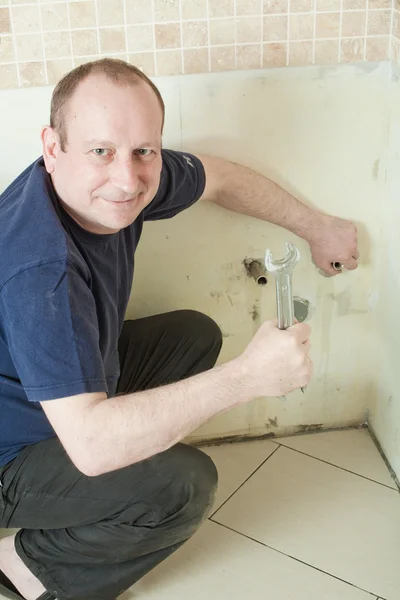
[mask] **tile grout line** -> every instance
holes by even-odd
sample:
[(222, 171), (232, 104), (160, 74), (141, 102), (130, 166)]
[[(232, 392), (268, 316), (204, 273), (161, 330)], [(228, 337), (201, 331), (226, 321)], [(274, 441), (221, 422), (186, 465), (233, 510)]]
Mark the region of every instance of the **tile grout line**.
[(365, 22), (364, 41), (363, 58), (364, 62), (366, 60), (367, 48), (367, 35), (368, 31), (369, 15), (369, 0), (366, 0), (366, 18)]
[(153, 35), (153, 43), (154, 63), (154, 70), (155, 76), (158, 76), (157, 54), (156, 49), (156, 44), (155, 23), (155, 0), (151, 0), (152, 15), (153, 21), (151, 25), (152, 25)]
[(252, 472), (251, 473), (230, 495), (209, 517), (210, 520), (232, 497), (241, 488), (270, 458), (279, 450), (280, 446), (281, 445), (277, 445), (277, 448)]
[(211, 72), (211, 53), (210, 32), (210, 28), (209, 7), (209, 0), (206, 0), (206, 16), (207, 38), (208, 42), (207, 46), (208, 50), (208, 72)]
[(289, 43), (290, 27), (290, 16), (291, 0), (286, 0), (287, 2), (287, 35), (286, 50), (287, 54), (286, 61), (286, 65), (288, 68), (289, 64), (289, 59), (290, 47)]
[(237, 70), (237, 19), (236, 0), (233, 0), (233, 4), (234, 16), (233, 14), (234, 22), (234, 60), (235, 70)]
[(96, 31), (97, 43), (98, 55), (101, 55), (100, 48), (100, 35), (99, 20), (98, 1), (99, 0), (94, 0), (95, 15), (96, 25)]
[(376, 484), (382, 486), (395, 492), (399, 493), (398, 489), (382, 483), (370, 478), (350, 470), (330, 462), (320, 458), (314, 456), (302, 451), (290, 447), (285, 445), (286, 444), (281, 443), (280, 446), (292, 451), (316, 460), (323, 463), (331, 466), (335, 468), (356, 476)]
[(126, 4), (126, 0), (122, 0), (123, 10), (124, 30), (125, 46), (126, 56), (126, 60), (129, 62), (128, 40), (128, 30), (127, 15)]
[(394, 37), (393, 32), (394, 22), (395, 2), (397, 0), (392, 0), (391, 13), (390, 25), (389, 38), (388, 59), (392, 61), (392, 57), (393, 51), (392, 52), (393, 43), (393, 39)]
[(44, 70), (45, 81), (45, 85), (48, 85), (48, 78), (47, 63), (45, 59), (45, 53), (44, 34), (43, 27), (42, 10), (42, 6), (43, 5), (39, 4), (39, 15), (40, 31), (41, 41), (42, 51)]
[(260, 5), (261, 31), (261, 41), (260, 60), (260, 68), (263, 68), (264, 62), (264, 17), (263, 0), (259, 0), (260, 2), (261, 7)]
[[(283, 551), (273, 547), (250, 536), (236, 530), (231, 527), (213, 519), (212, 516), (207, 519), (216, 524), (245, 538), (273, 551), (278, 553), (317, 571), (342, 582), (354, 588), (367, 593), (372, 596), (376, 596), (376, 592), (372, 592), (343, 579), (309, 563), (306, 562), (296, 557), (286, 553)], [(385, 600), (378, 596), (377, 600)]]
[(316, 25), (317, 5), (317, 0), (314, 0), (313, 17), (313, 36), (312, 57), (312, 62), (313, 66), (315, 64), (316, 54)]
[(19, 88), (22, 84), (18, 65), (19, 64), (18, 55), (17, 43), (15, 30), (14, 25), (14, 21), (13, 17), (12, 12), (11, 0), (8, 0), (9, 11), (10, 15), (11, 32), (14, 48), (14, 55), (16, 60), (15, 61), (17, 76), (17, 82)]
[(183, 37), (182, 16), (182, 4), (183, 0), (178, 0), (179, 2), (179, 17), (180, 37), (180, 41), (181, 47), (180, 51), (181, 59), (181, 74), (185, 74), (184, 57), (184, 50)]
[(343, 0), (340, 0), (340, 6), (339, 31), (339, 35), (338, 54), (338, 64), (342, 63), (341, 62), (341, 51), (342, 35), (342, 31), (343, 11)]
[(72, 65), (73, 69), (75, 67), (75, 63), (74, 54), (72, 47), (72, 34), (71, 21), (70, 8), (70, 4), (68, 1), (67, 6), (67, 18), (69, 30), (69, 43)]

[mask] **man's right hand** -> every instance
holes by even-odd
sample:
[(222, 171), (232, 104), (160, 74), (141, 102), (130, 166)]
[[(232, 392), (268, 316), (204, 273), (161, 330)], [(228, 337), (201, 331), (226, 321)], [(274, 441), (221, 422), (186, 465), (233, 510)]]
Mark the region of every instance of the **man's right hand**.
[(242, 373), (245, 386), (252, 398), (264, 396), (281, 396), (301, 387), (307, 386), (312, 376), (313, 364), (309, 356), (311, 327), (306, 324), (297, 324), (285, 330), (279, 330), (276, 322), (268, 321), (261, 326), (246, 349), (238, 358), (238, 366)]

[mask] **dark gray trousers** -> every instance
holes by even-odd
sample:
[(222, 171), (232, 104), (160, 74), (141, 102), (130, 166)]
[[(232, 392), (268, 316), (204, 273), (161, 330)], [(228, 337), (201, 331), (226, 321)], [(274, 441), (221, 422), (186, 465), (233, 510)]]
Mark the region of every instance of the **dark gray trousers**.
[[(52, 438), (26, 448), (12, 461), (0, 469), (0, 528), (21, 528), (16, 537), (16, 549), (22, 560), (47, 589), (61, 600), (113, 600), (184, 543), (198, 528), (211, 508), (217, 485), (217, 471), (209, 457), (197, 449), (181, 444), (141, 462), (113, 472), (94, 477), (88, 477), (79, 472), (69, 459), (57, 438)], [(178, 311), (162, 315), (125, 322), (119, 344), (121, 374), (117, 390), (119, 394), (152, 388), (183, 379), (211, 368), (217, 359), (222, 343), (220, 330), (210, 318), (194, 311)]]

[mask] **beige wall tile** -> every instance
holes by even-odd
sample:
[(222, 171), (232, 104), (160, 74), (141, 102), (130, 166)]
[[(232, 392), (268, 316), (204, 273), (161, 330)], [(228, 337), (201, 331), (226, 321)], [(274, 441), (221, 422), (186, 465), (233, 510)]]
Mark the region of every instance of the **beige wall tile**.
[(226, 71), (235, 69), (235, 46), (227, 46), (225, 47), (215, 47), (211, 48), (211, 57), (210, 55), (211, 62), (210, 66), (211, 72)]
[(188, 49), (184, 50), (183, 54), (184, 60), (184, 73), (187, 74), (200, 73), (204, 73), (209, 72), (209, 60), (208, 49), (204, 48), (194, 49)]
[(250, 45), (240, 45), (236, 46), (236, 59), (237, 69), (257, 69), (261, 67), (261, 44), (254, 44)]
[(360, 12), (344, 12), (342, 15), (342, 37), (356, 37), (365, 35), (366, 27), (366, 14), (365, 10)]
[(8, 8), (0, 8), (0, 33), (2, 34), (7, 33), (11, 33), (11, 25), (10, 12)]
[(16, 35), (16, 53), (18, 61), (23, 61), (41, 59), (43, 58), (43, 54), (41, 34), (29, 34), (25, 35)]
[(58, 60), (50, 60), (46, 61), (46, 65), (48, 80), (49, 85), (56, 85), (62, 78), (65, 75), (70, 71), (71, 71), (73, 67), (72, 63), (72, 59), (60, 59)]
[(341, 0), (316, 0), (316, 10), (317, 12), (322, 11), (333, 11), (340, 10), (341, 8)]
[(391, 10), (379, 10), (377, 11), (369, 11), (368, 16), (367, 35), (382, 35), (390, 33), (391, 19)]
[(45, 67), (44, 62), (31, 62), (27, 63), (19, 63), (18, 65), (21, 84), (24, 87), (31, 87), (44, 85), (46, 84)]
[(315, 64), (323, 65), (327, 65), (336, 64), (339, 62), (339, 40), (317, 40), (315, 44)]
[(327, 38), (334, 38), (339, 37), (340, 29), (340, 13), (338, 12), (336, 13), (318, 13), (316, 16), (316, 39)]
[(262, 26), (261, 17), (242, 17), (236, 19), (236, 43), (243, 44), (254, 42), (261, 42)]
[(314, 31), (314, 15), (311, 13), (307, 14), (291, 14), (289, 18), (289, 40), (299, 40), (312, 39)]
[(71, 2), (68, 4), (69, 10), (71, 27), (74, 28), (96, 27), (96, 19), (95, 6), (94, 1), (85, 1), (83, 2)]
[(133, 65), (137, 67), (147, 75), (151, 77), (155, 75), (155, 56), (154, 52), (141, 52), (137, 53), (129, 54), (128, 58), (128, 62)]
[(166, 21), (177, 21), (180, 19), (179, 0), (154, 0), (154, 8), (155, 22)]
[(381, 37), (371, 38), (367, 38), (366, 43), (366, 61), (380, 61), (387, 60), (389, 55), (389, 48), (390, 36), (383, 36)]
[(169, 23), (165, 24), (155, 24), (155, 37), (156, 49), (179, 48), (181, 47), (181, 30), (180, 23)]
[(260, 0), (236, 0), (236, 16), (253, 15), (261, 15), (262, 11), (262, 6)]
[[(368, 7), (369, 5), (369, 9), (380, 8), (384, 9), (385, 8), (391, 8), (393, 0), (369, 0)], [(395, 0), (395, 4), (396, 4), (396, 0)]]
[(99, 29), (100, 47), (100, 53), (111, 53), (122, 52), (126, 51), (125, 30), (123, 27), (112, 27), (112, 28)]
[[(11, 35), (2, 35), (0, 38), (0, 63), (8, 62), (12, 62), (15, 58), (13, 39)], [(1, 87), (1, 82), (0, 85)]]
[(124, 19), (123, 0), (97, 0), (98, 14), (98, 22), (100, 26), (105, 26), (124, 25)]
[(314, 0), (290, 0), (290, 11), (291, 13), (298, 12), (309, 12), (313, 11), (314, 7)]
[(286, 66), (287, 60), (287, 43), (268, 43), (263, 45), (263, 68), (274, 67), (281, 67)]
[(83, 64), (94, 61), (100, 58), (100, 54), (95, 54), (97, 55), (89, 56), (73, 57), (74, 67), (77, 67)]
[(393, 24), (393, 28), (392, 32), (394, 36), (400, 39), (400, 13), (397, 11), (394, 12)]
[(233, 18), (228, 18), (226, 19), (213, 19), (209, 21), (210, 43), (211, 45), (228, 44), (235, 44), (235, 22)]
[(343, 0), (343, 10), (349, 10), (366, 9), (367, 7), (367, 0)]
[(289, 66), (303, 66), (312, 64), (313, 52), (313, 43), (306, 41), (302, 41), (298, 42), (289, 42)]
[(11, 12), (11, 16), (13, 27), (14, 33), (29, 33), (33, 32), (40, 31), (40, 23), (39, 6), (33, 6), (13, 7)]
[(16, 65), (0, 65), (0, 89), (4, 89), (17, 88), (18, 86), (18, 80), (17, 69)]
[(227, 17), (234, 16), (234, 0), (208, 0), (209, 12), (209, 18), (218, 17)]
[(154, 38), (154, 34), (153, 25), (141, 25), (136, 26), (129, 26), (127, 29), (128, 51), (129, 53), (136, 52), (140, 52), (153, 51), (155, 47)]
[(69, 26), (68, 19), (67, 3), (54, 3), (52, 4), (45, 4), (40, 7), (42, 23), (42, 28), (44, 31), (53, 30), (63, 30), (68, 29)]
[(206, 21), (190, 21), (182, 23), (183, 45), (185, 47), (189, 47), (204, 46), (208, 45), (208, 25)]
[(396, 38), (392, 37), (391, 42), (391, 58), (398, 66), (400, 63), (400, 41)]
[(70, 37), (70, 31), (61, 31), (59, 32), (44, 32), (43, 36), (44, 44), (44, 50), (46, 58), (63, 58), (71, 56), (72, 52)]
[(182, 19), (189, 20), (193, 20), (202, 19), (207, 17), (207, 0), (185, 0), (182, 3)]
[(126, 8), (126, 16), (127, 24), (132, 25), (142, 23), (149, 23), (153, 21), (153, 13), (152, 4), (151, 0), (129, 0), (125, 2)]
[[(394, 0), (394, 9), (396, 10), (400, 10), (400, 0)], [(393, 4), (390, 4), (390, 8), (392, 5)], [(391, 0), (389, 0), (390, 3)], [(380, 0), (375, 0), (378, 1)]]
[(97, 35), (97, 31), (94, 29), (86, 29), (88, 30), (76, 31), (71, 32), (73, 55), (76, 56), (85, 56), (93, 54), (98, 54), (99, 52)]
[(304, 66), (312, 64), (313, 52), (313, 43), (310, 41), (300, 41), (296, 42), (289, 42), (289, 66)]
[(263, 42), (274, 41), (282, 41), (287, 39), (288, 35), (288, 16), (268, 16), (264, 17), (263, 38)]
[(284, 14), (288, 13), (289, 7), (289, 0), (263, 0), (263, 10), (264, 14)]
[(167, 50), (163, 51), (159, 51), (156, 53), (157, 73), (158, 76), (162, 76), (177, 75), (182, 73), (182, 55), (180, 50)]
[(364, 56), (364, 38), (356, 38), (350, 39), (341, 40), (341, 57), (340, 61), (344, 63), (349, 63), (362, 61)]

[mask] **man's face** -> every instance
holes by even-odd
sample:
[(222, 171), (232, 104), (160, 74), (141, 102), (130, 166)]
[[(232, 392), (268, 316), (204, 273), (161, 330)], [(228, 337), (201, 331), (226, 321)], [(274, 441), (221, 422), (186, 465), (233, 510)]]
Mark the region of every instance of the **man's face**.
[(65, 113), (65, 128), (67, 139), (63, 153), (58, 136), (51, 128), (45, 128), (42, 133), (44, 158), (47, 171), (51, 174), (54, 187), (66, 211), (84, 228), (94, 233), (103, 234), (116, 232), (132, 223), (154, 197), (159, 185), (162, 162), (161, 148), (162, 111), (157, 95), (144, 81), (132, 86), (115, 85), (101, 75), (92, 75), (81, 83), (67, 105)]

